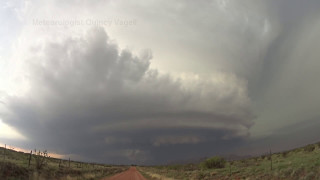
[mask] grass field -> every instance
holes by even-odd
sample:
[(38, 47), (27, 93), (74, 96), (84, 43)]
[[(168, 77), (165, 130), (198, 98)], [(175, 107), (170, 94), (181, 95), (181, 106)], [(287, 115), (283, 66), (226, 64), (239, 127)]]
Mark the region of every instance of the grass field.
[[(225, 166), (218, 168), (207, 168), (203, 166), (203, 163), (195, 164), (170, 165), (164, 166), (148, 166), (138, 167), (139, 171), (148, 179), (153, 180), (160, 179), (164, 180), (181, 179), (207, 180), (212, 179), (301, 179), (309, 180), (314, 179), (320, 179), (320, 143), (318, 143), (288, 151), (264, 155), (241, 160), (223, 162)], [(35, 179), (39, 180), (46, 179), (68, 180), (77, 179), (99, 179), (119, 173), (128, 169), (128, 166), (115, 166), (100, 164), (86, 163), (53, 158), (32, 154), (29, 166), (30, 153), (17, 152), (13, 150), (6, 149), (4, 158), (4, 148), (0, 148), (0, 179), (16, 180)], [(41, 168), (37, 167), (37, 160), (44, 158), (44, 162)]]
[(226, 161), (224, 168), (219, 168), (205, 169), (199, 164), (174, 165), (164, 166), (140, 167), (140, 171), (151, 179), (197, 179), (201, 180), (212, 179), (303, 179), (307, 180), (316, 179), (320, 179), (320, 143), (299, 148), (289, 151), (278, 153), (274, 153), (271, 155), (265, 155), (242, 160), (232, 161)]
[[(65, 160), (47, 157), (43, 155), (37, 155), (33, 154), (30, 158), (30, 153), (19, 152), (12, 150), (8, 149), (0, 148), (0, 179), (17, 180), (25, 180), (30, 179), (45, 180), (50, 179), (65, 180), (63, 179), (70, 180), (75, 179), (79, 180), (86, 179), (99, 179), (116, 174), (129, 168), (126, 166), (115, 166), (100, 164), (87, 163), (71, 161), (69, 166), (69, 160)], [(43, 158), (43, 164), (39, 169), (39, 163)], [(29, 166), (29, 158), (31, 161)], [(3, 156), (5, 151), (5, 157)]]

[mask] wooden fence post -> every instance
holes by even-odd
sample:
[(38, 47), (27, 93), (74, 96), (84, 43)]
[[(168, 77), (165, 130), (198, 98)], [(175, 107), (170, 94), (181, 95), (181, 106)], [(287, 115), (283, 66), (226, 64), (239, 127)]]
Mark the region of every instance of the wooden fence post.
[(69, 159), (69, 169), (70, 167), (70, 157)]
[(5, 160), (6, 152), (6, 145), (5, 143), (4, 154), (3, 160)]
[(32, 156), (32, 149), (29, 156), (28, 167), (30, 167), (31, 160)]
[(270, 165), (272, 171), (272, 157), (271, 148), (270, 150)]

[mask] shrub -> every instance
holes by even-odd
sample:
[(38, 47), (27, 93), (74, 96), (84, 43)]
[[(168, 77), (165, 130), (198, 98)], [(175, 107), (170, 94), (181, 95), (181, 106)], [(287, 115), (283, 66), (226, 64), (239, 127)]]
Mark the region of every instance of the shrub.
[(35, 157), (36, 163), (36, 168), (39, 170), (41, 170), (46, 164), (47, 163), (46, 160), (48, 158), (48, 154), (46, 150), (45, 151), (36, 153)]
[(184, 165), (183, 168), (184, 171), (191, 171), (198, 170), (198, 166), (194, 164), (186, 164), (188, 165)]
[(196, 176), (196, 179), (202, 180), (203, 178), (204, 180), (207, 174), (205, 172), (201, 171), (199, 171)]
[(168, 168), (170, 170), (177, 170), (182, 169), (182, 165), (169, 165)]
[(216, 156), (217, 157), (213, 157), (208, 159), (201, 163), (201, 168), (206, 169), (220, 168), (224, 168), (225, 166), (226, 161), (225, 160), (224, 158)]
[(283, 153), (282, 151), (282, 157), (285, 158), (288, 156), (289, 152), (288, 151), (284, 151)]
[(309, 152), (313, 152), (315, 150), (315, 146), (313, 145), (309, 145), (304, 147), (304, 151)]

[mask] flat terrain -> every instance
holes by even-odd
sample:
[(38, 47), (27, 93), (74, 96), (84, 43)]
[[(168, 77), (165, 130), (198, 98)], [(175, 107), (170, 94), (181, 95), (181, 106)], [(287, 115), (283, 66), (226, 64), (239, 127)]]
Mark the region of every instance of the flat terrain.
[(102, 180), (146, 180), (139, 172), (135, 167), (132, 167), (126, 171), (115, 175), (109, 178), (105, 178)]
[(127, 170), (129, 166), (116, 166), (104, 164), (90, 163), (73, 161), (68, 159), (61, 159), (51, 158), (38, 151), (30, 156), (30, 153), (19, 152), (9, 149), (0, 148), (0, 179), (25, 180), (31, 180), (35, 179), (40, 180), (45, 180), (49, 179), (56, 180), (84, 180), (91, 179), (89, 180), (100, 179), (105, 177), (109, 177)]
[(139, 167), (139, 170), (149, 179), (172, 179), (185, 180), (189, 179), (194, 180), (210, 180), (249, 179), (272, 180), (280, 180), (278, 179), (291, 180), (307, 180), (320, 179), (320, 143), (317, 143), (288, 151), (273, 153), (270, 157), (270, 153), (256, 157), (249, 158), (241, 160), (229, 161), (226, 162), (224, 168), (212, 168), (210, 169), (202, 168), (200, 164), (182, 164), (162, 166), (144, 167)]
[[(248, 179), (271, 180), (287, 179), (298, 180), (303, 179), (307, 180), (320, 179), (320, 143), (316, 143), (288, 151), (280, 152), (271, 154), (267, 153), (264, 155), (240, 160), (228, 161), (224, 161), (224, 165), (220, 167), (211, 168), (205, 167), (204, 169), (203, 163), (168, 165), (164, 166), (146, 166), (142, 167), (116, 166), (101, 164), (80, 162), (46, 157), (38, 153), (34, 154), (26, 153), (0, 148), (0, 179), (30, 180), (34, 179), (41, 180), (51, 179), (60, 180), (84, 180), (88, 179), (93, 180), (97, 179), (104, 180), (155, 180), (159, 179), (164, 180), (172, 180), (176, 179), (187, 180), (207, 180)], [(42, 162), (43, 159), (43, 166), (39, 167), (39, 161)]]

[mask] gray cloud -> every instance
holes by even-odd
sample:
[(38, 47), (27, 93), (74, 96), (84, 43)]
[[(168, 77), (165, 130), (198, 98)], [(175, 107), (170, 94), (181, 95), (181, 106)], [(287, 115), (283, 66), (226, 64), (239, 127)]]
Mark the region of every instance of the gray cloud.
[[(319, 106), (320, 99), (318, 93), (320, 87), (319, 83), (315, 83), (319, 74), (318, 70), (319, 64), (317, 60), (320, 52), (316, 50), (320, 41), (319, 30), (320, 24), (319, 20), (320, 14), (317, 10), (320, 5), (319, 1), (309, 1), (303, 2), (294, 0), (294, 1), (285, 0), (283, 1), (273, 1), (269, 2), (269, 6), (273, 8), (275, 13), (275, 17), (278, 22), (280, 31), (276, 38), (270, 45), (263, 61), (262, 71), (259, 75), (260, 79), (249, 87), (249, 93), (256, 105), (257, 113), (259, 117), (253, 130), (256, 135), (262, 132), (269, 134), (275, 133), (276, 129), (288, 127), (290, 130), (290, 125), (300, 122), (304, 122), (311, 119), (320, 117), (320, 113), (314, 108)], [(304, 134), (308, 136), (307, 129)]]
[[(129, 50), (120, 50), (116, 45), (111, 43), (103, 28), (95, 28), (87, 32), (85, 36), (79, 38), (69, 37), (62, 41), (46, 41), (38, 47), (37, 51), (31, 51), (29, 58), (25, 60), (26, 68), (24, 74), (28, 79), (29, 89), (24, 96), (9, 96), (5, 98), (7, 111), (2, 117), (4, 122), (14, 127), (28, 139), (29, 143), (25, 148), (44, 147), (62, 154), (73, 154), (85, 158), (102, 161), (97, 154), (105, 156), (107, 162), (111, 160), (115, 162), (144, 161), (149, 163), (159, 161), (158, 157), (162, 156), (172, 149), (172, 145), (196, 146), (200, 143), (207, 144), (217, 141), (240, 141), (248, 136), (248, 131), (252, 124), (253, 115), (250, 111), (250, 101), (246, 94), (245, 82), (231, 75), (223, 74), (216, 77), (187, 79), (174, 77), (168, 74), (162, 74), (153, 69), (149, 69), (151, 55), (148, 51), (139, 56), (135, 56)], [(164, 151), (156, 151), (157, 147), (164, 149)], [(212, 153), (212, 149), (208, 149), (205, 153)]]
[(202, 138), (196, 137), (198, 136), (163, 136), (155, 139), (153, 143), (154, 146), (159, 146), (169, 144), (197, 144), (203, 141)]
[[(0, 100), (6, 103), (1, 103), (3, 121), (18, 130), (30, 140), (14, 143), (29, 148), (42, 146), (63, 154), (73, 153), (78, 157), (117, 162), (164, 162), (168, 159), (182, 158), (225, 152), (229, 150), (247, 152), (260, 152), (270, 145), (279, 150), (315, 140), (315, 130), (319, 125), (300, 127), (304, 122), (308, 124), (310, 119), (318, 119), (320, 115), (318, 110), (320, 99), (318, 94), (320, 87), (317, 82), (318, 72), (320, 15), (318, 10), (320, 5), (319, 0), (251, 0), (175, 1), (169, 4), (159, 1), (118, 1), (114, 3), (98, 1), (82, 1), (77, 5), (72, 1), (65, 2), (53, 0), (48, 3), (34, 1), (21, 13), (27, 22), (35, 18), (52, 18), (52, 14), (57, 14), (57, 19), (89, 18), (98, 19), (124, 17), (137, 19), (138, 26), (130, 27), (111, 26), (107, 28), (110, 39), (102, 29), (90, 30), (84, 37), (80, 32), (88, 27), (26, 27), (21, 36), (20, 40), (26, 39), (27, 43), (22, 45), (23, 51), (18, 51), (16, 59), (24, 59), (27, 68), (23, 70), (23, 78), (27, 79), (29, 89), (24, 96), (7, 95)], [(291, 142), (286, 145), (284, 138), (291, 137), (299, 137), (299, 143)], [(137, 50), (146, 47), (152, 49), (154, 58), (149, 51), (136, 55)]]

